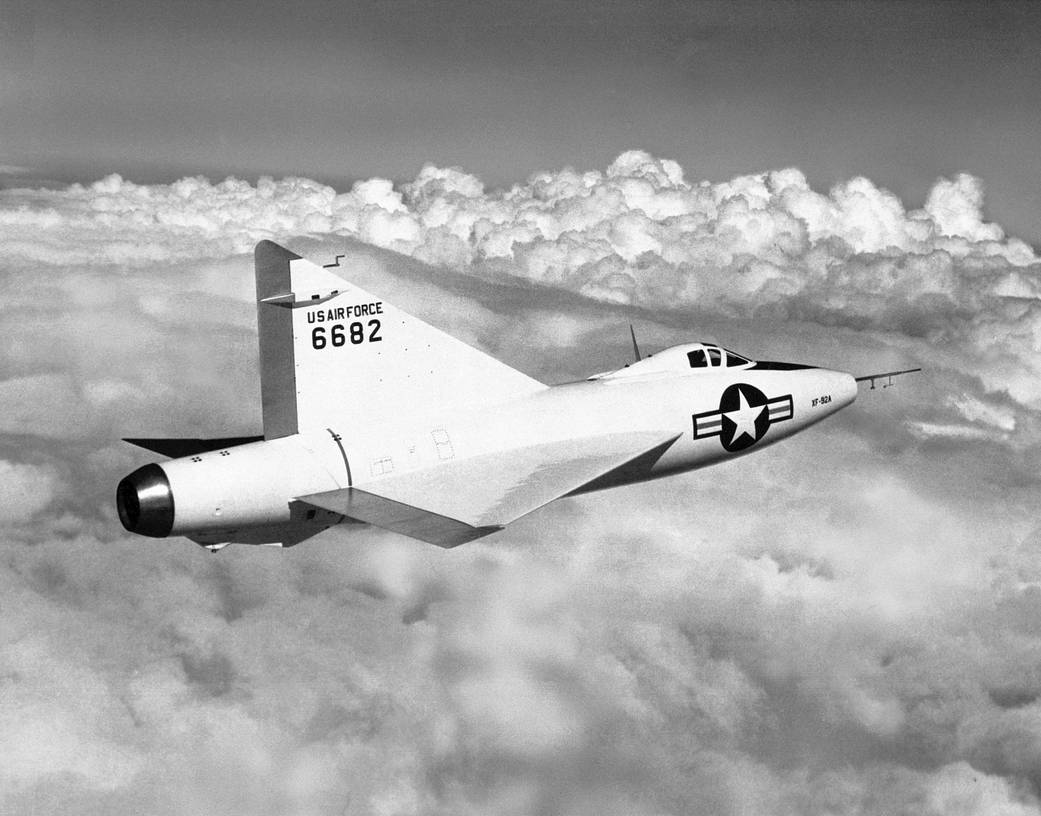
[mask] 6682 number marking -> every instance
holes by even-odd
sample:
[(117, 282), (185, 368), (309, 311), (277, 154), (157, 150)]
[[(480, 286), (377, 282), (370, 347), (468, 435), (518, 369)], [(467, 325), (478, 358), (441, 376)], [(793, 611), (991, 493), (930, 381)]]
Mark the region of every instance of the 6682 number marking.
[(383, 339), (379, 334), (381, 326), (379, 319), (371, 319), (364, 325), (360, 322), (353, 322), (346, 325), (339, 323), (316, 326), (311, 333), (311, 340), (313, 348), (317, 350), (323, 349), (329, 346), (336, 347), (341, 347), (347, 344), (357, 345), (367, 342), (379, 342)]

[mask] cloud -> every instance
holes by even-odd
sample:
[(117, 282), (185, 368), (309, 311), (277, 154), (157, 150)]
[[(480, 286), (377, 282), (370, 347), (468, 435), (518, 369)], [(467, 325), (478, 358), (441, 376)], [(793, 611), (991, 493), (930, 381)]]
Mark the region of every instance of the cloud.
[(797, 319), (860, 329), (872, 326), (930, 339), (936, 347), (956, 345), (964, 356), (957, 367), (983, 379), (991, 393), (1006, 391), (1025, 406), (1041, 400), (1039, 273), (1041, 261), (1031, 247), (984, 219), (982, 182), (966, 174), (936, 181), (923, 209), (909, 210), (892, 194), (862, 177), (839, 183), (826, 194), (813, 190), (801, 172), (793, 168), (744, 176), (720, 183), (688, 182), (677, 163), (630, 150), (603, 171), (541, 172), (507, 190), (486, 191), (479, 179), (458, 169), (425, 166), (413, 181), (396, 187), (384, 178), (360, 181), (346, 194), (305, 179), (260, 180), (256, 185), (230, 178), (216, 185), (203, 178), (187, 178), (170, 185), (137, 185), (114, 174), (91, 185), (51, 191), (6, 191), (0, 218), (0, 239), (13, 259), (50, 264), (117, 264), (132, 268), (241, 254), (259, 238), (301, 234), (347, 236), (432, 263), (491, 278), (513, 277), (566, 289), (609, 303), (746, 318)]
[[(678, 164), (632, 150), (603, 171), (548, 170), (506, 190), (489, 190), (462, 169), (426, 167), (407, 185), (371, 178), (345, 193), (302, 179), (138, 185), (116, 176), (59, 190), (0, 190), (0, 327), (0, 613), (0, 805), (13, 812), (76, 810), (85, 813), (625, 813), (1037, 813), (1041, 550), (1036, 518), (1041, 452), (1038, 406), (1038, 261), (1032, 249), (984, 219), (981, 182), (967, 175), (939, 181), (919, 211), (863, 178), (818, 193), (792, 168), (716, 182), (688, 182)], [(572, 379), (628, 361), (631, 320), (646, 353), (699, 333), (760, 357), (826, 363), (864, 373), (922, 363), (926, 374), (861, 394), (857, 404), (799, 438), (727, 466), (555, 503), (496, 536), (447, 553), (361, 526), (334, 530), (289, 551), (241, 547), (210, 556), (184, 541), (151, 541), (123, 534), (111, 504), (115, 481), (151, 457), (117, 442), (120, 436), (251, 434), (259, 424), (251, 255), (254, 240), (276, 237), (320, 262), (345, 252), (342, 270), (355, 281), (548, 382)]]
[(0, 519), (9, 520), (33, 515), (46, 507), (54, 497), (57, 487), (55, 475), (44, 468), (26, 464), (21, 464), (0, 460)]

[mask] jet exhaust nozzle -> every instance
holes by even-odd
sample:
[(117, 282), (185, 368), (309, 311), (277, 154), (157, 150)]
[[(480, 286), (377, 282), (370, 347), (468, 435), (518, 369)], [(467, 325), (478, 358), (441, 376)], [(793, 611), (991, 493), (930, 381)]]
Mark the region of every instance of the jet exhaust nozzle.
[(160, 538), (168, 536), (172, 530), (174, 518), (174, 503), (169, 481), (163, 469), (158, 464), (148, 464), (136, 470), (121, 480), (117, 487), (116, 496), (117, 510), (124, 528), (131, 532), (147, 536)]

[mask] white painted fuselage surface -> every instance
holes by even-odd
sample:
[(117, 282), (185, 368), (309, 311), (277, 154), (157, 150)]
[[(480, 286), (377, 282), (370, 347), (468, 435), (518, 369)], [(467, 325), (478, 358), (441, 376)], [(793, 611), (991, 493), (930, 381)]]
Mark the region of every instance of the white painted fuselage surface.
[[(611, 442), (630, 438), (663, 445), (660, 455), (626, 470), (589, 479), (595, 487), (615, 486), (707, 466), (727, 458), (748, 453), (792, 435), (854, 401), (857, 389), (851, 374), (819, 369), (788, 371), (693, 373), (617, 380), (593, 380), (548, 388), (517, 400), (472, 409), (411, 411), (368, 426), (360, 433), (343, 423), (274, 440), (253, 443), (163, 463), (178, 506), (171, 535), (193, 535), (219, 541), (247, 538), (252, 527), (281, 527), (307, 519), (291, 507), (291, 499), (350, 487), (399, 495), (394, 489), (405, 475), (429, 486), (427, 492), (406, 496), (435, 513), (463, 516), (462, 507), (486, 507), (485, 484), (521, 460), (525, 451), (542, 448), (551, 459), (558, 444), (562, 455), (584, 440), (589, 451), (611, 448)], [(770, 406), (744, 394), (754, 389), (771, 400), (791, 399), (791, 414), (769, 421)], [(720, 432), (696, 437), (696, 416), (717, 415)], [(720, 411), (721, 396), (732, 386), (741, 396), (736, 411)], [(735, 443), (748, 445), (729, 452), (723, 444), (730, 423)], [(487, 462), (487, 471), (476, 468), (460, 483), (467, 462)], [(325, 515), (309, 522), (326, 526), (331, 519)], [(564, 492), (578, 492), (589, 483), (581, 483)], [(539, 478), (534, 467), (524, 478)], [(487, 520), (494, 525), (514, 519)]]

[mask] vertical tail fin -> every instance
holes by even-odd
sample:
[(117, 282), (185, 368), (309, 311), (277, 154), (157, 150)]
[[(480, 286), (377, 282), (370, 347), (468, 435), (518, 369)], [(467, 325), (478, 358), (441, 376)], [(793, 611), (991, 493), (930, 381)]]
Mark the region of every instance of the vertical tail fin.
[(264, 434), (269, 439), (331, 425), (344, 428), (374, 422), (417, 406), (485, 405), (541, 390), (546, 386), (431, 326), (271, 241), (261, 241), (255, 248), (256, 280)]

